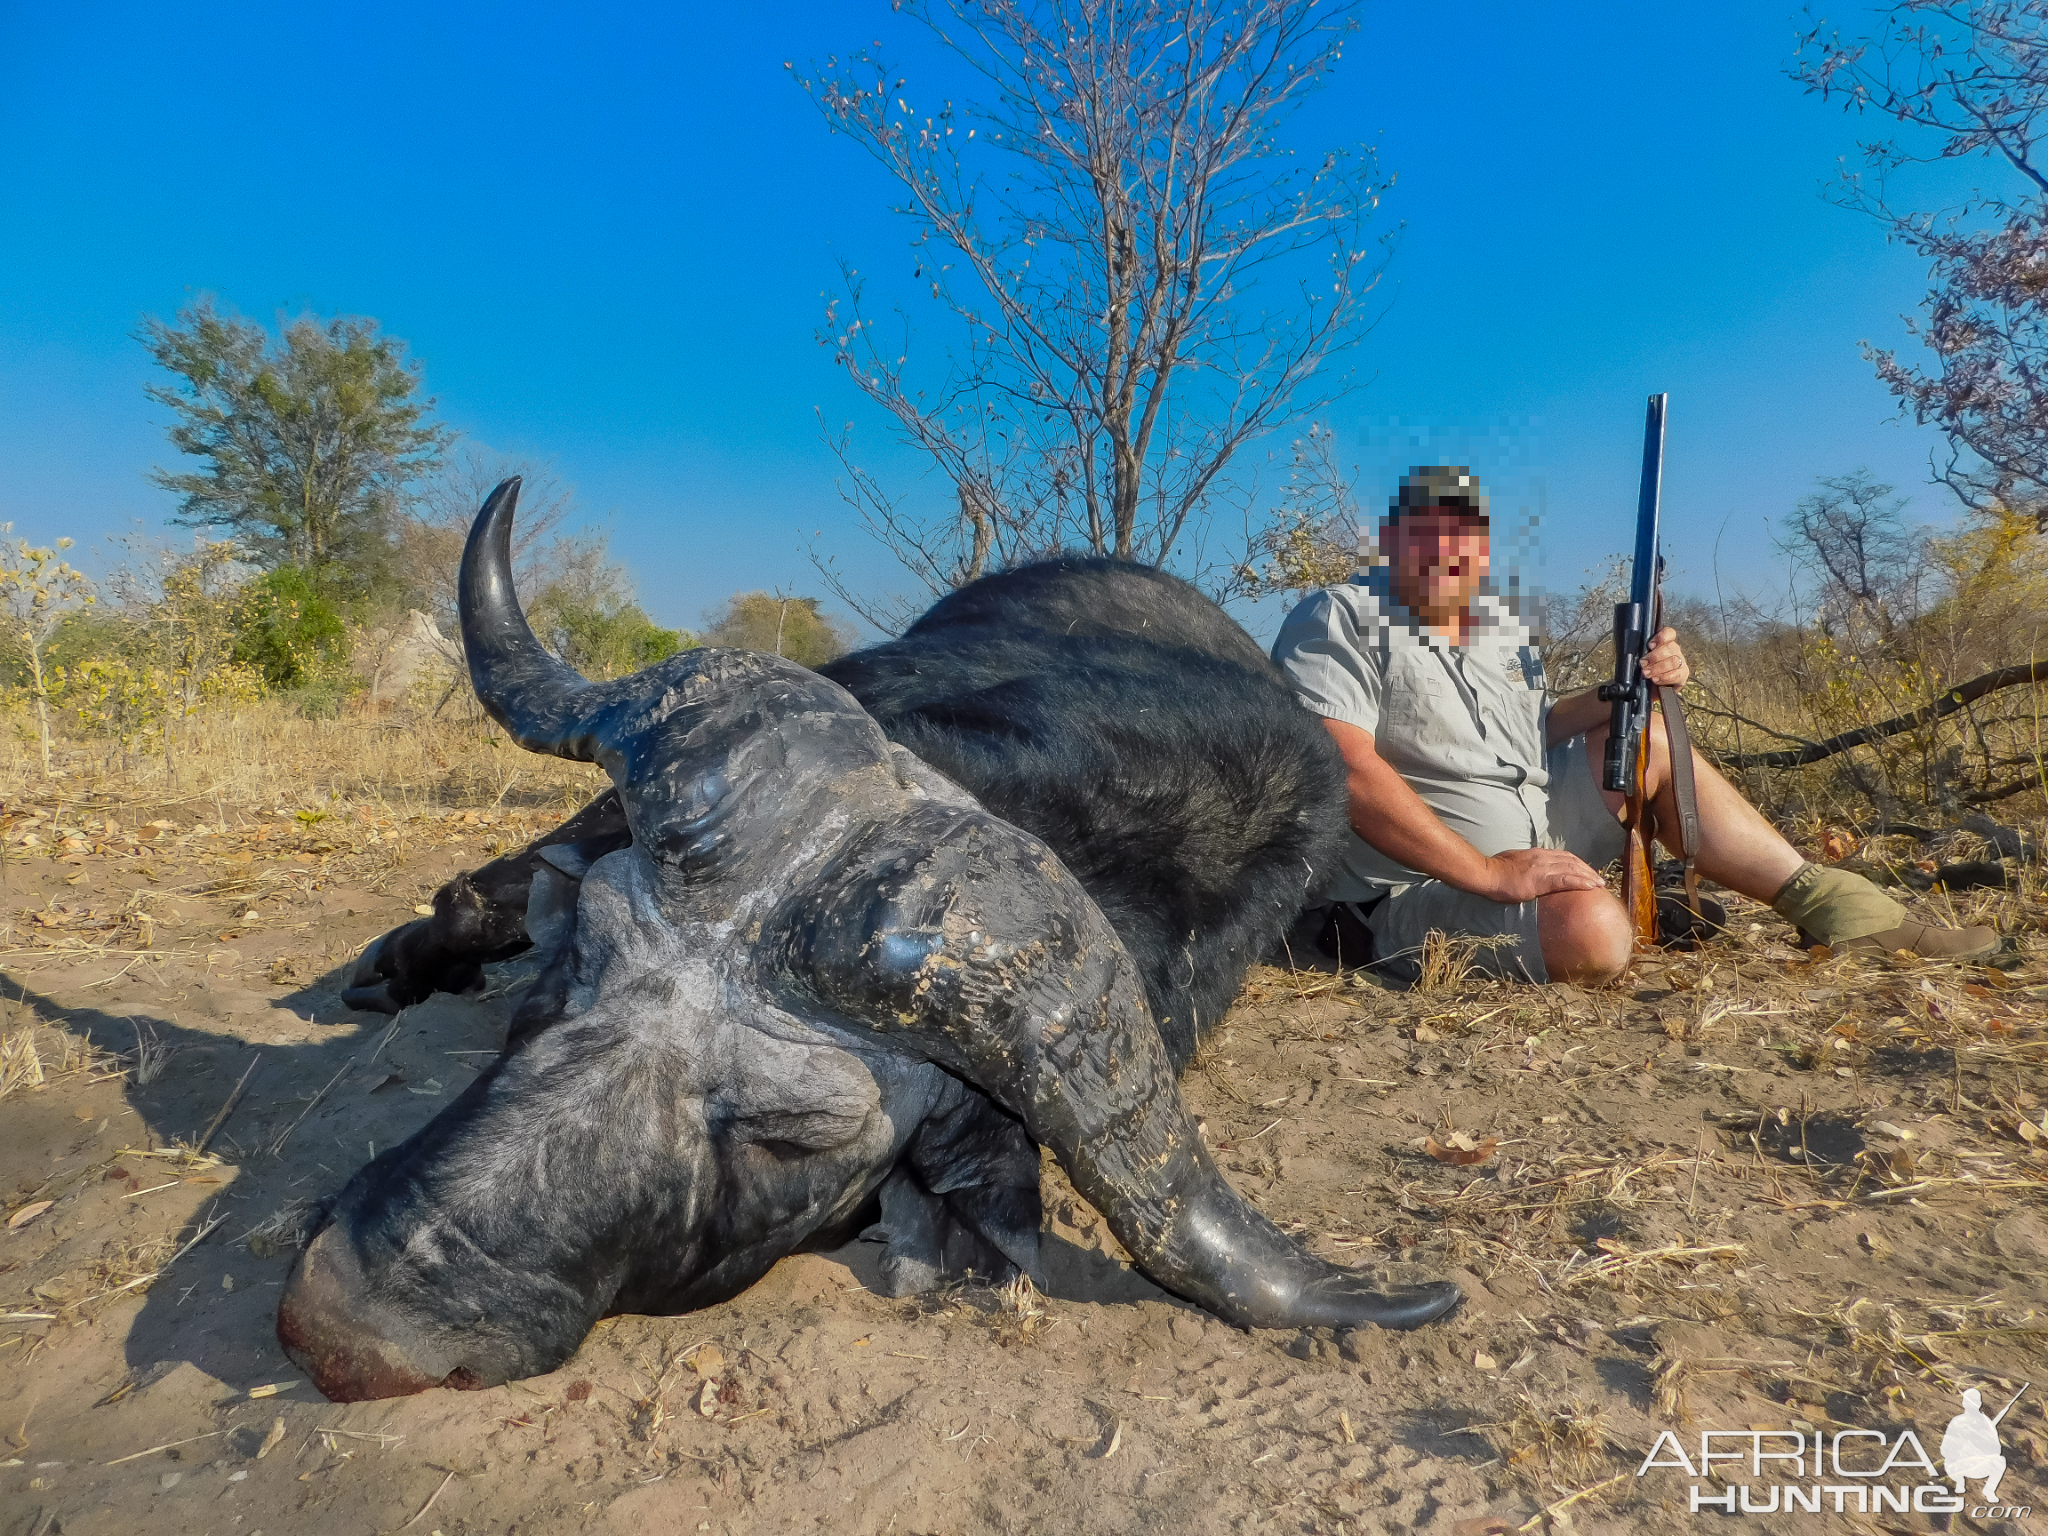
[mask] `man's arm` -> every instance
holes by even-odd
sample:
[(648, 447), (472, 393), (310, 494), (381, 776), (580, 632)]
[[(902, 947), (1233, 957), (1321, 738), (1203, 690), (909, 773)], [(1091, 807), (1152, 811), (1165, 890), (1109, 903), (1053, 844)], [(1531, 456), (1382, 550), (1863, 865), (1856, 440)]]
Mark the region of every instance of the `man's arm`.
[(1350, 821), (1357, 834), (1383, 855), (1456, 888), (1508, 904), (1560, 891), (1603, 889), (1605, 884), (1584, 861), (1566, 851), (1540, 848), (1505, 851), (1489, 858), (1445, 825), (1398, 773), (1377, 754), (1372, 733), (1347, 723), (1327, 718), (1322, 722), (1334, 738), (1346, 765)]

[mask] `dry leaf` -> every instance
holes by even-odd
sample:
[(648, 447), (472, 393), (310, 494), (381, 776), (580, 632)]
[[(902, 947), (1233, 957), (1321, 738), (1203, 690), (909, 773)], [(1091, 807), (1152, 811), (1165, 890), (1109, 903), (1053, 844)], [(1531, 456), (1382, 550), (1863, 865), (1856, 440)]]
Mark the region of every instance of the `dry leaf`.
[(1989, 988), (1983, 985), (1974, 983), (1964, 984), (1963, 991), (1966, 996), (1976, 999), (1988, 998), (1991, 994)]
[(286, 1437), (286, 1421), (281, 1417), (276, 1417), (256, 1454), (258, 1460), (266, 1457)]
[(1425, 1138), (1422, 1150), (1434, 1160), (1456, 1166), (1468, 1166), (1483, 1163), (1489, 1159), (1498, 1145), (1498, 1137), (1488, 1137), (1476, 1143), (1466, 1132), (1452, 1132), (1442, 1144), (1432, 1136)]
[(710, 1377), (718, 1374), (723, 1370), (725, 1362), (722, 1352), (715, 1344), (705, 1344), (698, 1349), (691, 1361), (692, 1368), (701, 1377)]
[(416, 915), (431, 917), (435, 911), (431, 905), (415, 905), (413, 910)]
[(23, 1207), (15, 1212), (8, 1221), (8, 1228), (12, 1230), (26, 1225), (51, 1208), (55, 1202), (51, 1200), (44, 1200)]
[(1440, 1041), (1443, 1037), (1437, 1032), (1426, 1025), (1418, 1024), (1415, 1028), (1413, 1034), (1414, 1040), (1419, 1043), (1434, 1043)]
[(710, 1418), (715, 1417), (717, 1409), (719, 1384), (715, 1378), (706, 1378), (700, 1391), (696, 1405), (698, 1411), (703, 1417)]
[(1478, 1370), (1491, 1372), (1498, 1369), (1498, 1361), (1492, 1356), (1483, 1352), (1479, 1352), (1474, 1355), (1473, 1363)]
[(2022, 1140), (2031, 1144), (2041, 1140), (2044, 1134), (2041, 1128), (2031, 1121), (2021, 1120), (2018, 1124), (2018, 1133)]

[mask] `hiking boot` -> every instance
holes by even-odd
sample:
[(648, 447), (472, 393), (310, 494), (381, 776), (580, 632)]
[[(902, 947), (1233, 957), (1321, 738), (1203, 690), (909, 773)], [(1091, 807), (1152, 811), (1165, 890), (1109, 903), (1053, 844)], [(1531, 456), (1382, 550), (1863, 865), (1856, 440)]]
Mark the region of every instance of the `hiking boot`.
[[(1987, 959), (1999, 952), (2003, 942), (1995, 927), (1980, 926), (1952, 929), (1923, 924), (1910, 919), (1889, 930), (1840, 941), (1830, 947), (1835, 954), (1858, 952), (1892, 953), (1901, 949), (1925, 959), (1952, 961), (1971, 961)], [(1821, 942), (1802, 930), (1800, 938), (1810, 944)]]

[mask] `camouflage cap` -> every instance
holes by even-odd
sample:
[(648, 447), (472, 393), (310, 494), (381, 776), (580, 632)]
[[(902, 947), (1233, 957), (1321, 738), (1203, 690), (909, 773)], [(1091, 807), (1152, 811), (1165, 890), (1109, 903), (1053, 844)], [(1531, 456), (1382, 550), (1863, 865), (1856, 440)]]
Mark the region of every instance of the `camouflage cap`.
[(1388, 522), (1398, 521), (1404, 516), (1431, 508), (1447, 508), (1475, 517), (1483, 523), (1488, 521), (1487, 498), (1478, 480), (1463, 466), (1416, 466), (1405, 476), (1397, 493), (1390, 503)]

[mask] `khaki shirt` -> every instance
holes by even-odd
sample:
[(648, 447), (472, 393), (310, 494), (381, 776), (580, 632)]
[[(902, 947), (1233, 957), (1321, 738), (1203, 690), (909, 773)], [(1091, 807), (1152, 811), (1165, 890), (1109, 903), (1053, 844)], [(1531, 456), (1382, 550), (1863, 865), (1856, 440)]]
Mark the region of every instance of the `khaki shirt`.
[[(1346, 584), (1312, 594), (1287, 615), (1272, 654), (1308, 710), (1372, 734), (1376, 751), (1447, 825), (1485, 854), (1550, 844), (1545, 729), (1549, 707), (1542, 658), (1528, 630), (1499, 597), (1475, 599), (1468, 645), (1456, 646), (1429, 631), (1391, 596), (1386, 567), (1375, 567)], [(1430, 878), (1381, 854), (1354, 832), (1338, 881), (1323, 895), (1330, 900), (1369, 900), (1395, 887)]]

